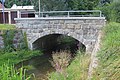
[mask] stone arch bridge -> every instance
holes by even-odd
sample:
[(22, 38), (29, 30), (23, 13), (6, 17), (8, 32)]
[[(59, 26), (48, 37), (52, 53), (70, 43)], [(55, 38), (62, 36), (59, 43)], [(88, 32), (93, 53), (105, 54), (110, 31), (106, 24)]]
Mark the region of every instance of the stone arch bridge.
[(74, 38), (82, 43), (86, 46), (86, 52), (87, 52), (91, 53), (97, 41), (99, 32), (105, 24), (105, 17), (41, 17), (39, 18), (17, 18), (15, 19), (16, 23), (16, 27), (19, 29), (20, 29), (24, 32), (26, 32), (27, 36), (28, 45), (30, 49), (34, 49), (33, 44), (35, 41), (44, 36), (51, 34), (61, 34), (73, 37)]

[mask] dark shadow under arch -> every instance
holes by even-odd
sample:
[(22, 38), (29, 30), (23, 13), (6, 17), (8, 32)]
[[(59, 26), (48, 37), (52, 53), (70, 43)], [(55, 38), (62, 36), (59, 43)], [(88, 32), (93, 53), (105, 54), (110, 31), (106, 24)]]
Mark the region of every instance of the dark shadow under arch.
[(69, 50), (73, 53), (75, 53), (79, 48), (81, 51), (85, 51), (86, 49), (85, 45), (80, 42), (77, 40), (69, 36), (68, 36), (61, 34), (51, 34), (44, 36), (38, 39), (34, 42), (33, 43), (32, 45), (34, 50), (41, 50), (46, 53), (47, 52), (52, 53), (52, 51), (56, 52), (55, 51), (65, 50)]

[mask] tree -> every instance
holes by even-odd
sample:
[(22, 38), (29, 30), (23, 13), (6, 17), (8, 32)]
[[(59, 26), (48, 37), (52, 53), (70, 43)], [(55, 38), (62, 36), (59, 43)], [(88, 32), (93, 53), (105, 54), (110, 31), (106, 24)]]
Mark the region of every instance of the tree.
[(112, 21), (120, 22), (120, 2), (118, 1), (114, 2), (111, 4), (111, 16), (110, 16)]
[(111, 21), (120, 22), (120, 4), (119, 0), (117, 0), (113, 1), (115, 0), (111, 0), (111, 2), (103, 5), (101, 6), (100, 4), (97, 8), (97, 9), (101, 10), (105, 16), (108, 21)]
[(13, 4), (19, 5), (20, 6), (31, 5), (31, 1), (27, 0), (5, 0), (5, 5), (7, 8), (11, 8)]
[(67, 5), (68, 3), (67, 7), (68, 9), (73, 10), (93, 10), (95, 6), (97, 6), (99, 2), (99, 0), (66, 0)]
[[(41, 0), (41, 6), (40, 4), (41, 10), (42, 11), (52, 11), (61, 10), (65, 10), (65, 6), (66, 7), (64, 4), (65, 0)], [(38, 12), (38, 10), (39, 6), (38, 8), (39, 4), (38, 0), (31, 0), (32, 4), (35, 5), (35, 8)]]
[[(93, 10), (95, 6), (96, 7), (99, 3), (99, 0), (41, 0), (41, 11), (50, 11), (65, 10)], [(38, 10), (38, 4), (39, 6), (38, 1), (39, 0), (32, 0), (32, 2), (35, 6), (35, 9)]]
[[(41, 0), (41, 11), (55, 11), (60, 10), (58, 11), (63, 10), (90, 10), (94, 9), (95, 6), (96, 8), (97, 4), (98, 6), (99, 0)], [(36, 10), (38, 11), (39, 6), (39, 2), (38, 1), (40, 0), (6, 0), (5, 3), (6, 7), (10, 7), (9, 8), (14, 4), (23, 6), (26, 5), (34, 5)]]

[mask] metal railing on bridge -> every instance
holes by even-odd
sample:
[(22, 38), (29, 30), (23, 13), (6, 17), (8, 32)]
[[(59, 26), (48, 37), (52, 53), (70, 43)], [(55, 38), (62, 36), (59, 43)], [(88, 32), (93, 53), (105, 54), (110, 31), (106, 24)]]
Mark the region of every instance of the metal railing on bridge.
[[(52, 11), (38, 12), (27, 12), (29, 14), (34, 14), (38, 17), (102, 17), (103, 16), (101, 11), (99, 10), (81, 10), (79, 11)], [(21, 15), (24, 14), (26, 14), (26, 12), (22, 12), (21, 11)]]

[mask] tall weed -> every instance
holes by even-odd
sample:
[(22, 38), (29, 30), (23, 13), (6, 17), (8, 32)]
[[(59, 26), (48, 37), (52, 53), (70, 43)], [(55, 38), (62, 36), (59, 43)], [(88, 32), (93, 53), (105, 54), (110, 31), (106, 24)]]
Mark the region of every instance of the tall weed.
[(4, 63), (1, 67), (0, 65), (0, 80), (30, 80), (31, 76), (30, 74), (30, 76), (26, 76), (26, 69), (25, 71), (22, 67), (19, 71), (15, 69), (13, 65), (11, 66), (10, 67), (9, 63), (5, 64)]

